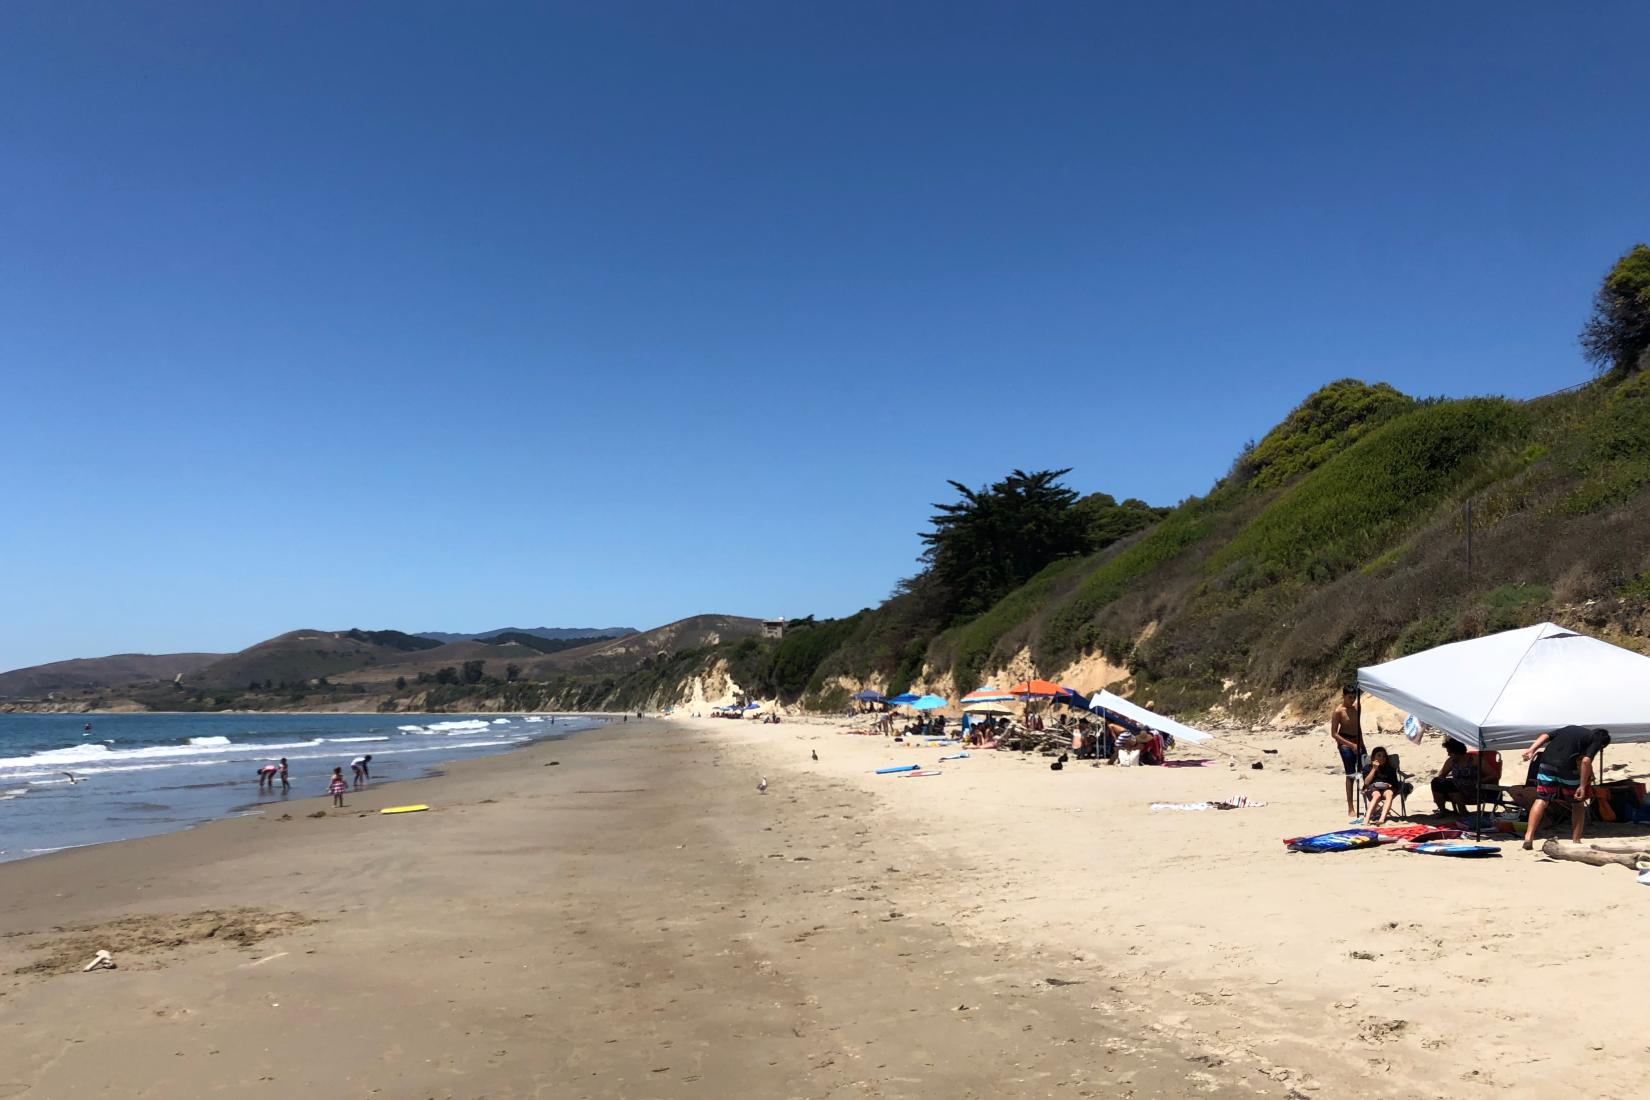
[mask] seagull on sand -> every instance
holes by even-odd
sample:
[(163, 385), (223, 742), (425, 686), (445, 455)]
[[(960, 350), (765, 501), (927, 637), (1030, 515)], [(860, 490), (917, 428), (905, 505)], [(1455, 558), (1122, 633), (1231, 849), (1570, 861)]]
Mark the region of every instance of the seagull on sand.
[(813, 761), (817, 762), (819, 758), (816, 750), (811, 750), (811, 757)]
[(761, 776), (756, 787), (759, 793), (765, 793), (768, 787), (768, 781), (766, 776)]

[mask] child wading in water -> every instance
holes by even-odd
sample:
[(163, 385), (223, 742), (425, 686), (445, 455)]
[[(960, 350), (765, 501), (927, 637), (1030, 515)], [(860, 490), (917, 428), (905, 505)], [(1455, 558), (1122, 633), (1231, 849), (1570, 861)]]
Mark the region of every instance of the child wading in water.
[(343, 800), (348, 784), (342, 774), (341, 767), (335, 767), (329, 785), (329, 789), (333, 796), (333, 803), (335, 807), (343, 807)]

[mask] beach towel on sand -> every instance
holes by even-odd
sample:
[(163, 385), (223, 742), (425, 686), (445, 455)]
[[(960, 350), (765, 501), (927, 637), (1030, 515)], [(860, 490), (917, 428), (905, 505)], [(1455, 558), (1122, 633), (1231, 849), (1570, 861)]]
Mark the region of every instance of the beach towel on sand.
[(1374, 829), (1349, 829), (1312, 836), (1292, 838), (1283, 842), (1292, 851), (1312, 853), (1341, 851), (1374, 847), (1380, 843), (1380, 835)]
[(1378, 833), (1384, 842), (1406, 841), (1416, 843), (1431, 841), (1454, 839), (1462, 835), (1461, 830), (1425, 825), (1406, 825), (1404, 826), (1385, 826), (1375, 827), (1374, 831)]

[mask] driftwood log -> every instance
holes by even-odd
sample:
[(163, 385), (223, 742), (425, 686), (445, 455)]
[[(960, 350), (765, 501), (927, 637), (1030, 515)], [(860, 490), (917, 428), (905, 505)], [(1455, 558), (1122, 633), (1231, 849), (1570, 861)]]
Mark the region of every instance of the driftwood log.
[(1619, 853), (1637, 853), (1643, 855), (1650, 855), (1650, 835), (1639, 838), (1603, 838), (1585, 842), (1586, 846), (1600, 852)]
[[(1637, 871), (1650, 866), (1650, 841), (1641, 842), (1641, 847), (1630, 850), (1602, 850), (1602, 846), (1552, 839), (1545, 842), (1541, 853), (1549, 859), (1577, 862), (1597, 866), (1618, 864)], [(1625, 842), (1615, 842), (1614, 847), (1618, 847)]]

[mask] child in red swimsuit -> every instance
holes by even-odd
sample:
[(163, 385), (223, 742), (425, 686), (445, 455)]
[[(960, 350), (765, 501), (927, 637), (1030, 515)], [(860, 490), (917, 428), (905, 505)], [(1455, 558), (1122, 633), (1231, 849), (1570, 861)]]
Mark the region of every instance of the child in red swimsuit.
[(333, 796), (333, 803), (335, 807), (344, 807), (343, 798), (348, 786), (342, 774), (341, 767), (335, 767), (329, 785), (329, 790)]

